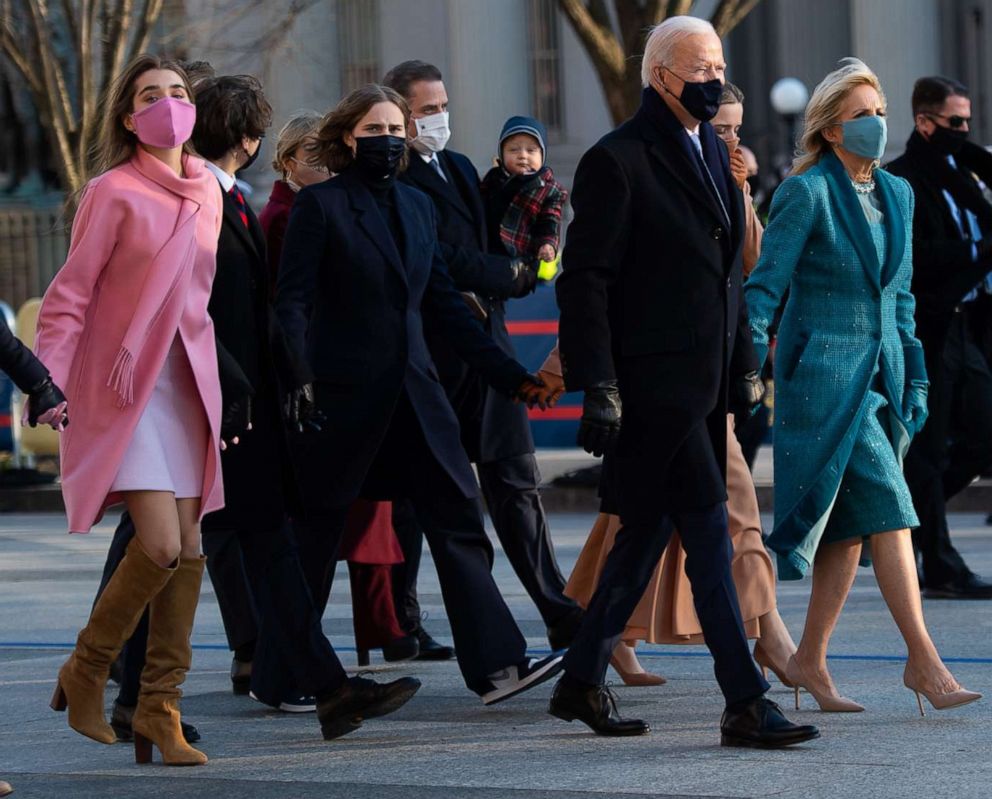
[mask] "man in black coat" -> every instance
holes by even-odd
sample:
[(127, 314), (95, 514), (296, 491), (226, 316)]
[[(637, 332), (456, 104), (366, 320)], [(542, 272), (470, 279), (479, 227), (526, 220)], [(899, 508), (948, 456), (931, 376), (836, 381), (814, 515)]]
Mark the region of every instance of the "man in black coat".
[[(477, 464), (479, 481), (493, 525), (512, 567), (542, 616), (553, 650), (567, 646), (578, 626), (582, 613), (572, 600), (564, 596), (564, 581), (557, 563), (539, 491), (540, 479), (526, 407), (489, 387), (480, 374), (459, 357), (440, 320), (425, 317), (427, 341), (442, 382), (456, 412), (462, 432), (462, 440), (470, 459)], [(439, 69), (422, 61), (406, 61), (391, 69), (382, 82), (401, 93), (410, 107), (411, 117), (408, 133), (412, 149), (409, 166), (400, 179), (430, 196), (436, 211), (441, 252), (454, 283), (481, 320), (492, 339), (509, 357), (516, 357), (505, 322), (505, 301), (532, 292), (536, 283), (536, 265), (527, 260), (487, 252), (486, 221), (477, 172), (468, 157), (446, 148), (448, 99)], [(397, 530), (407, 561), (396, 567), (401, 621), (405, 619), (422, 638), (419, 608), (416, 601), (416, 579), (422, 535), (402, 507), (397, 514)]]
[(0, 311), (0, 370), (4, 371), (27, 398), (29, 423), (33, 428), (39, 423), (48, 424), (57, 429), (68, 424), (67, 408), (58, 409), (67, 400), (60, 388), (53, 383), (47, 369), (30, 350), (11, 332), (4, 314)]
[(916, 329), (923, 346), (930, 383), (928, 421), (907, 452), (905, 474), (921, 524), (913, 533), (914, 543), (922, 559), (922, 591), (927, 598), (992, 599), (992, 585), (973, 574), (950, 540), (945, 503), (992, 464), (992, 382), (985, 339), (989, 325), (990, 286), (984, 281), (992, 268), (992, 209), (976, 179), (992, 186), (992, 156), (983, 148), (966, 140), (972, 106), (965, 86), (943, 77), (925, 77), (916, 81), (912, 101), (915, 125), (904, 154), (886, 168), (909, 181), (915, 194), (912, 291), (916, 299)]
[(557, 291), (560, 310), (560, 348), (567, 389), (586, 392), (578, 441), (594, 455), (612, 449), (622, 527), (576, 639), (565, 658), (565, 672), (553, 695), (549, 712), (567, 721), (578, 718), (603, 735), (637, 735), (649, 731), (643, 721), (619, 719), (603, 682), (610, 655), (676, 526), (680, 533), (696, 610), (727, 706), (721, 724), (723, 746), (783, 747), (819, 736), (815, 727), (791, 725), (764, 695), (769, 687), (751, 659), (730, 568), (731, 550), (726, 513), (726, 418), (728, 411), (751, 410), (762, 395), (742, 294), (743, 197), (730, 176), (728, 153), (707, 122), (716, 112), (725, 70), (721, 41), (707, 21), (674, 16), (654, 29), (647, 42), (642, 71), (642, 104), (635, 116), (604, 137), (583, 156), (576, 173), (573, 195), (574, 220), (569, 229)]

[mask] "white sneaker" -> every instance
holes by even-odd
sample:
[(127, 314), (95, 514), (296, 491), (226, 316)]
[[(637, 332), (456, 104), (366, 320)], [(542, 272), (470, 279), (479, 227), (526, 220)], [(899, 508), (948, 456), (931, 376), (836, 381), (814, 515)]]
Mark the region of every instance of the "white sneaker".
[[(281, 702), (276, 706), (268, 705), (281, 711), (289, 713), (307, 713), (316, 711), (316, 698), (313, 696), (303, 696), (287, 699)], [(267, 704), (257, 697), (254, 692), (250, 692), (249, 695), (251, 699), (262, 704)]]
[(553, 677), (562, 670), (562, 654), (553, 654), (541, 659), (529, 658), (519, 664), (510, 666), (488, 676), (490, 687), (482, 696), (483, 705), (491, 705), (513, 697)]

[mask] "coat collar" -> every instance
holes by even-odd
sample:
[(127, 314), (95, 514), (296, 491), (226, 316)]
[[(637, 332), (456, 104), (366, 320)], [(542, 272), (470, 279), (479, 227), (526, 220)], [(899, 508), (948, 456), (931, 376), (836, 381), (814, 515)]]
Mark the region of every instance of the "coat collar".
[[(725, 224), (726, 218), (719, 203), (706, 185), (697, 165), (692, 143), (685, 128), (652, 87), (646, 87), (642, 93), (642, 103), (634, 118), (639, 125), (643, 136), (648, 142), (650, 154), (669, 170), (695, 199), (709, 210), (718, 223)], [(731, 244), (735, 252), (742, 245), (744, 224), (743, 206), (737, 191), (729, 190), (730, 206), (727, 211), (731, 218)], [(729, 158), (714, 145), (715, 136), (709, 123), (700, 123), (699, 134), (705, 158), (719, 160), (723, 169), (729, 170)]]
[(831, 203), (855, 250), (870, 282), (879, 290), (891, 281), (901, 264), (905, 249), (905, 221), (899, 208), (894, 189), (895, 178), (880, 170), (876, 170), (874, 175), (881, 203), (887, 243), (884, 270), (879, 261), (878, 254), (868, 222), (844, 166), (831, 151), (824, 155), (819, 163), (828, 184)]
[(374, 196), (362, 180), (351, 170), (344, 170), (335, 180), (341, 180), (347, 187), (347, 192), (352, 210), (356, 213), (358, 224), (406, 285), (407, 279), (406, 264), (410, 262), (412, 242), (405, 199), (395, 185), (392, 190), (398, 216), (403, 233), (404, 253), (400, 253), (395, 240), (386, 221), (383, 217)]
[(217, 181), (211, 172), (206, 169), (204, 161), (197, 157), (189, 154), (183, 154), (182, 159), (184, 176), (181, 177), (160, 160), (149, 153), (140, 145), (136, 147), (130, 163), (143, 177), (176, 195), (195, 203), (198, 207), (205, 203), (211, 191), (216, 191)]
[(295, 200), (296, 194), (286, 181), (282, 180), (276, 180), (273, 184), (268, 201), (274, 203), (288, 207), (291, 207)]

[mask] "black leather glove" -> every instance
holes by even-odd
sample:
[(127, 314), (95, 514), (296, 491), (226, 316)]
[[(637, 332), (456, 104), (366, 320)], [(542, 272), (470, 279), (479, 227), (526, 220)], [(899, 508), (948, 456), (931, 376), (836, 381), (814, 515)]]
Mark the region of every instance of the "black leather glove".
[(585, 390), (582, 414), (576, 442), (587, 452), (596, 456), (603, 455), (614, 447), (620, 430), (622, 411), (620, 397), (616, 381), (608, 380), (589, 387)]
[(231, 441), (245, 433), (249, 428), (252, 422), (251, 407), (251, 398), (248, 394), (227, 404), (224, 409), (221, 422), (221, 438), (225, 441)]
[[(49, 411), (66, 402), (66, 397), (59, 387), (54, 384), (50, 377), (46, 377), (43, 381), (32, 388), (28, 393), (28, 422), (32, 428), (37, 427), (39, 418)], [(69, 422), (67, 412), (62, 420), (62, 428), (67, 427)]]
[(731, 387), (728, 399), (728, 410), (735, 415), (752, 415), (760, 404), (765, 394), (765, 386), (758, 371), (751, 371), (735, 379)]
[(316, 406), (313, 385), (308, 383), (289, 392), (284, 405), (284, 413), (286, 420), (290, 427), (302, 433), (306, 426), (319, 432), (325, 417), (318, 411)]
[(512, 278), (512, 283), (510, 295), (513, 298), (521, 298), (533, 292), (537, 284), (537, 264), (530, 259), (516, 258), (511, 261), (510, 267)]

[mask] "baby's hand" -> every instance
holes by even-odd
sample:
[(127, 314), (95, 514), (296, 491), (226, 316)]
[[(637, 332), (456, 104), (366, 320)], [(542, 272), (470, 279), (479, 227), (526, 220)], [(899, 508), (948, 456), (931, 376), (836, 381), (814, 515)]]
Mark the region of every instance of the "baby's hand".
[(543, 244), (538, 251), (538, 256), (542, 261), (553, 262), (556, 257), (556, 250), (549, 244)]

